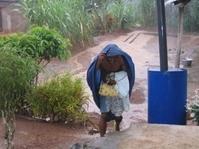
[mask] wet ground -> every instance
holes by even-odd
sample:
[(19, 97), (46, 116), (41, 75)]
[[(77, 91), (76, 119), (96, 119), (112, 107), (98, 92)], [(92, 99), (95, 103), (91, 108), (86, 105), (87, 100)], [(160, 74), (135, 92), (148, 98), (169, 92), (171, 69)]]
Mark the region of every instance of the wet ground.
[[(16, 130), (14, 142), (15, 142), (15, 149), (66, 149), (70, 148), (71, 144), (73, 144), (77, 142), (82, 142), (87, 140), (93, 138), (93, 136), (89, 135), (87, 129), (83, 127), (77, 126), (72, 126), (70, 127), (63, 124), (53, 123), (40, 122), (32, 120), (30, 120), (22, 118), (17, 118), (16, 123)], [(0, 130), (0, 149), (4, 149), (5, 147), (3, 143), (3, 132), (2, 125), (1, 125)], [(0, 123), (2, 123), (2, 121), (0, 121)]]
[(174, 125), (146, 124), (142, 123), (140, 124), (132, 124), (128, 129), (124, 130), (124, 131), (107, 134), (107, 136), (102, 138), (97, 138), (93, 139), (90, 141), (83, 144), (80, 145), (82, 146), (86, 146), (90, 149), (198, 149), (199, 147), (198, 139), (199, 135), (197, 132), (199, 131), (199, 127), (197, 126), (186, 126)]
[[(40, 76), (40, 83), (56, 75), (60, 75), (66, 72), (72, 73), (84, 80), (86, 92), (88, 93), (91, 100), (89, 107), (87, 108), (87, 112), (98, 113), (100, 112), (92, 101), (92, 97), (85, 80), (86, 76), (86, 70), (90, 62), (94, 56), (101, 51), (101, 49), (109, 43), (113, 43), (117, 44), (120, 48), (127, 52), (132, 58), (135, 64), (136, 76), (135, 84), (132, 95), (131, 100), (131, 107), (129, 111), (124, 113), (123, 117), (124, 117), (122, 124), (122, 130), (123, 130), (129, 127), (131, 123), (147, 123), (147, 69), (154, 66), (159, 66), (159, 59), (158, 40), (157, 33), (144, 31), (136, 31), (132, 32), (123, 34), (117, 33), (109, 35), (97, 37), (95, 40), (96, 45), (84, 51), (78, 53), (66, 61), (61, 62), (58, 60), (52, 60), (50, 64), (46, 67), (44, 71)], [(82, 128), (74, 129), (69, 128), (63, 125), (57, 124), (51, 124), (31, 121), (22, 119), (17, 119), (17, 130), (16, 134), (15, 143), (18, 148), (26, 148), (37, 149), (44, 148), (51, 149), (61, 148), (59, 149), (69, 148), (70, 144), (72, 144), (83, 139), (84, 140), (91, 137), (96, 137), (99, 135), (89, 136), (87, 130)], [(193, 91), (197, 88), (199, 88), (199, 77), (198, 79), (199, 67), (198, 63), (199, 61), (199, 36), (185, 35), (183, 39), (182, 45), (183, 49), (182, 59), (188, 56), (194, 58), (192, 68), (188, 68), (189, 78), (188, 91), (188, 95), (190, 98), (193, 94)], [(176, 50), (176, 45), (177, 41), (176, 36), (168, 36), (168, 47), (169, 63), (169, 67), (174, 67), (174, 62)], [(109, 131), (112, 131), (113, 124), (111, 122), (110, 126)], [(0, 139), (0, 149), (2, 144), (3, 139)], [(0, 132), (2, 132), (2, 124), (0, 127)], [(98, 118), (98, 114), (94, 114), (96, 115), (96, 119)], [(2, 138), (2, 133), (0, 133), (0, 138)]]

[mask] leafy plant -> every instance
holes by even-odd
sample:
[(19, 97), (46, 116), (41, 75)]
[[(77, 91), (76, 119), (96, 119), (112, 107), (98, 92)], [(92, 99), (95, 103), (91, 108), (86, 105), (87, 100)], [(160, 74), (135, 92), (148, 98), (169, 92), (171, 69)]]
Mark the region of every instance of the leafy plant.
[(83, 106), (87, 103), (88, 97), (85, 95), (83, 85), (81, 80), (73, 78), (71, 75), (67, 74), (63, 76), (55, 78), (33, 89), (33, 90), (30, 95), (29, 93), (28, 100), (29, 102), (33, 111), (33, 113), (35, 117), (46, 118), (50, 118), (51, 121), (55, 121), (60, 120), (64, 121), (73, 120), (71, 121), (77, 120), (81, 120), (79, 121), (85, 120), (85, 111)]
[[(57, 57), (61, 59), (67, 59), (70, 54), (70, 53), (69, 49), (71, 45), (68, 39), (63, 38), (59, 33), (54, 30), (50, 29), (46, 27), (34, 27), (26, 33), (15, 34), (7, 36), (4, 36), (0, 38), (0, 43), (1, 47), (0, 51), (10, 51), (10, 52), (14, 51), (17, 56), (22, 58), (26, 58), (27, 57), (32, 58), (31, 61), (35, 61), (39, 66), (40, 64), (40, 68), (45, 66), (49, 62), (51, 58)], [(27, 110), (28, 106), (27, 102), (24, 98), (20, 98), (18, 101), (16, 110), (20, 113), (27, 113)], [(36, 70), (36, 73), (33, 74), (31, 82), (33, 86), (33, 84), (37, 84), (38, 80), (38, 75), (41, 70), (38, 66)]]
[(43, 60), (48, 61), (52, 58), (58, 57), (60, 59), (65, 59), (69, 57), (70, 55), (70, 49), (71, 45), (69, 40), (62, 37), (59, 33), (54, 30), (50, 29), (47, 27), (33, 27), (26, 33), (22, 34), (15, 34), (7, 36), (1, 37), (0, 40), (0, 44), (3, 50), (3, 48), (15, 49), (19, 55), (23, 54), (25, 52), (39, 63)]
[(27, 55), (22, 57), (18, 55), (16, 51), (12, 50), (0, 50), (0, 109), (5, 127), (5, 137), (7, 148), (11, 149), (14, 148), (13, 143), (14, 134), (15, 128), (15, 114), (16, 108), (18, 101), (22, 98), (24, 98), (25, 94), (29, 91), (31, 84), (32, 81), (35, 75), (37, 70), (37, 66), (35, 62)]
[(197, 122), (198, 126), (199, 124), (199, 90), (198, 88), (195, 92), (195, 93), (191, 100), (188, 102), (187, 107), (188, 112), (190, 112), (190, 115), (193, 119), (193, 121)]
[[(33, 52), (36, 51), (36, 53), (35, 57), (37, 57), (41, 60), (45, 60), (49, 61), (52, 58), (58, 57), (60, 59), (65, 59), (69, 57), (70, 55), (70, 49), (71, 45), (69, 39), (66, 39), (62, 37), (59, 33), (52, 29), (50, 29), (46, 27), (33, 27), (27, 34), (26, 36), (22, 37), (21, 41), (20, 42), (20, 46), (26, 50), (33, 48)], [(27, 44), (28, 46), (29, 44), (30, 48), (28, 47), (26, 48)], [(28, 52), (26, 53), (30, 53), (31, 56), (33, 54), (29, 52)], [(33, 42), (34, 42), (34, 44), (30, 43)], [(35, 47), (38, 48), (38, 49), (35, 49)], [(39, 50), (37, 51), (35, 50)], [(29, 38), (31, 39), (28, 39)]]

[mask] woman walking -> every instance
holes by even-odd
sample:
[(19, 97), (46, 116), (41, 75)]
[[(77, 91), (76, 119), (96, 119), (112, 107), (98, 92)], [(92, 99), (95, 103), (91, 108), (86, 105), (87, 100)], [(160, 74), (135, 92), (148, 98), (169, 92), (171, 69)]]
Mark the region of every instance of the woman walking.
[(94, 100), (96, 104), (100, 110), (101, 116), (99, 123), (100, 136), (102, 137), (106, 134), (107, 122), (112, 121), (110, 120), (115, 120), (116, 124), (115, 130), (118, 131), (120, 130), (120, 124), (122, 120), (122, 112), (129, 110), (129, 98), (131, 94), (134, 83), (135, 77), (134, 64), (130, 56), (119, 48), (116, 44), (109, 44), (99, 53), (90, 65), (87, 72), (87, 81), (90, 88), (92, 92)]

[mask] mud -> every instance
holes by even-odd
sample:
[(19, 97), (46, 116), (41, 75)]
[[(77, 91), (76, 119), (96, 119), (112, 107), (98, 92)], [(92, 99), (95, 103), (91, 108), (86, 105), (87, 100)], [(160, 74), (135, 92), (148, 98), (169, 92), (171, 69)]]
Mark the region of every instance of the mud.
[[(70, 127), (63, 124), (55, 123), (38, 122), (38, 121), (29, 120), (22, 118), (17, 118), (16, 121), (16, 130), (14, 142), (15, 144), (15, 149), (66, 149), (70, 148), (71, 144), (73, 144), (77, 142), (81, 142), (85, 141), (94, 137), (95, 136), (88, 135), (88, 133), (87, 129), (79, 126), (73, 126)], [(1, 125), (0, 126), (0, 147), (1, 149), (5, 148), (3, 140), (3, 132), (2, 121), (0, 121)]]

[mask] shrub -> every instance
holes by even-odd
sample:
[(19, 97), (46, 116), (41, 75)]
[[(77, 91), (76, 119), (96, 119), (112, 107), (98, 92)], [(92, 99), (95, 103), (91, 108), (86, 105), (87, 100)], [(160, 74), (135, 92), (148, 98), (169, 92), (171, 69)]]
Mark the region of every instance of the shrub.
[[(28, 57), (33, 59), (30, 60), (33, 61), (33, 60), (39, 64), (40, 64), (40, 67), (44, 67), (44, 63), (40, 63), (44, 60), (47, 64), (49, 62), (51, 58), (57, 57), (60, 59), (66, 59), (70, 54), (70, 53), (69, 49), (71, 45), (68, 39), (63, 38), (59, 33), (54, 30), (51, 29), (51, 30), (46, 27), (34, 27), (26, 33), (15, 34), (7, 36), (2, 36), (0, 39), (0, 44), (1, 48), (0, 51), (7, 51), (7, 50), (11, 51), (15, 51), (15, 55), (16, 54), (20, 57), (24, 58)], [(17, 109), (19, 113), (24, 112), (22, 113), (27, 112), (24, 108), (28, 106), (27, 102), (24, 98), (20, 98), (20, 100), (18, 100)], [(37, 73), (31, 74), (33, 75), (31, 84), (35, 83), (37, 85), (38, 75), (41, 70), (38, 66)]]
[[(5, 100), (7, 99), (12, 100), (21, 98), (25, 90), (29, 89), (31, 82), (34, 78), (35, 75), (38, 68), (38, 67), (34, 60), (27, 55), (22, 56), (24, 57), (18, 55), (17, 52), (18, 51), (10, 50), (0, 50), (0, 91), (1, 89), (0, 96), (0, 102)], [(12, 101), (13, 103), (15, 102), (13, 101)], [(1, 109), (3, 109), (2, 106)]]
[(190, 112), (190, 116), (194, 119), (192, 120), (195, 121), (199, 126), (199, 90), (198, 88), (195, 92), (195, 93), (191, 100), (188, 102), (187, 107), (188, 112)]
[(64, 38), (57, 32), (55, 30), (49, 29), (46, 27), (34, 27), (25, 34), (15, 34), (8, 36), (4, 37), (6, 36), (0, 38), (0, 44), (2, 48), (8, 49), (7, 48), (16, 50), (19, 55), (23, 54), (25, 52), (33, 58), (39, 63), (43, 60), (49, 61), (52, 58), (57, 57), (60, 59), (65, 59), (69, 57), (70, 55), (70, 49), (71, 45), (69, 40)]
[(10, 34), (12, 35), (4, 36), (0, 36), (0, 42), (1, 50), (4, 49), (10, 50), (14, 47), (17, 47), (19, 41), (20, 35), (16, 34)]
[[(60, 59), (65, 59), (69, 57), (70, 56), (70, 52), (71, 44), (69, 40), (64, 38), (56, 31), (52, 29), (50, 29), (46, 27), (33, 27), (27, 34), (27, 35), (21, 38), (20, 45), (21, 47), (25, 47), (28, 44), (32, 45), (31, 42), (34, 41), (33, 49), (36, 51), (36, 49), (34, 49), (34, 45), (37, 46), (38, 50), (39, 51), (35, 53), (37, 54), (38, 52), (38, 57), (41, 59), (50, 61), (49, 60), (52, 58), (57, 57)], [(31, 47), (29, 48), (25, 48), (27, 51), (27, 49), (31, 49)], [(29, 40), (28, 41), (28, 36), (31, 39)], [(31, 53), (30, 54), (31, 56)]]
[(29, 57), (27, 55), (23, 57), (19, 56), (14, 50), (0, 50), (0, 111), (2, 115), (4, 124), (5, 126), (5, 133), (4, 138), (5, 136), (7, 148), (13, 148), (13, 142), (12, 142), (14, 135), (15, 128), (14, 126), (15, 120), (15, 116), (14, 116), (18, 102), (18, 101), (22, 99), (29, 90), (31, 85), (31, 81), (32, 81), (35, 75), (37, 70), (37, 66), (35, 62)]
[(33, 89), (32, 93), (28, 95), (28, 101), (31, 106), (31, 108), (35, 117), (46, 118), (50, 118), (51, 121), (55, 121), (59, 120), (66, 121), (70, 120), (74, 121), (75, 120), (79, 120), (81, 121), (85, 119), (85, 114), (84, 110), (83, 105), (87, 103), (88, 96), (85, 96), (82, 82), (80, 79), (76, 79), (71, 76), (71, 75), (67, 74), (63, 76), (54, 78), (48, 82)]

